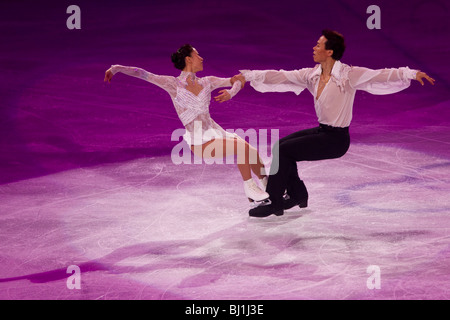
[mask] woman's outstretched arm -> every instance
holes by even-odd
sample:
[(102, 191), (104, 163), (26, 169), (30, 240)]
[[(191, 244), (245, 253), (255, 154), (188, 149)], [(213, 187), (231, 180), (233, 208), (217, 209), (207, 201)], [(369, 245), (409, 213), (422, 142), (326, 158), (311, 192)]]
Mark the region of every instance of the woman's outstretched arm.
[(176, 81), (174, 77), (170, 76), (163, 76), (154, 74), (145, 70), (141, 68), (128, 66), (114, 65), (105, 72), (105, 76), (104, 81), (110, 83), (112, 78), (116, 73), (120, 72), (125, 74), (131, 76), (141, 79), (156, 85), (168, 92), (172, 96), (176, 96)]
[(234, 82), (231, 82), (231, 78), (223, 78), (211, 76), (207, 78), (211, 84), (211, 89), (214, 90), (218, 88), (227, 87), (231, 87), (230, 89), (226, 89), (219, 91), (219, 95), (218, 95), (214, 97), (215, 101), (221, 103), (231, 99), (232, 98), (243, 88), (243, 84), (239, 81)]

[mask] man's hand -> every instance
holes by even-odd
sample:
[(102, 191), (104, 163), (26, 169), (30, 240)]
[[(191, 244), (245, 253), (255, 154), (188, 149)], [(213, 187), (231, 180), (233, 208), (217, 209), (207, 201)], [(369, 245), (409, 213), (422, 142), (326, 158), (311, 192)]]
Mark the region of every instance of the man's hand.
[(238, 74), (238, 75), (233, 76), (230, 81), (233, 86), (236, 81), (240, 81), (241, 83), (241, 90), (244, 86), (246, 81), (244, 76), (242, 74)]
[(433, 85), (434, 85), (435, 79), (434, 79), (430, 77), (425, 73), (420, 71), (418, 71), (416, 75), (416, 80), (420, 82), (423, 87), (424, 84), (423, 78), (424, 80), (424, 78)]
[(109, 69), (105, 72), (105, 75), (104, 82), (108, 82), (109, 84), (111, 81), (112, 76), (113, 78), (113, 72), (112, 74), (111, 68)]

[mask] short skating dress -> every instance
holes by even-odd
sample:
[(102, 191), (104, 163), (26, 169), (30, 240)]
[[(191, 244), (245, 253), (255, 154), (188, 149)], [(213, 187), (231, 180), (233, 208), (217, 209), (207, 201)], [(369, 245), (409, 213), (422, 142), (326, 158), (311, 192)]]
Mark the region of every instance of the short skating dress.
[[(114, 65), (110, 68), (113, 74), (119, 72), (142, 79), (158, 86), (168, 92), (171, 98), (178, 116), (186, 130), (183, 138), (190, 146), (195, 145), (201, 145), (214, 139), (223, 138), (240, 138), (235, 133), (231, 133), (226, 131), (211, 118), (209, 111), (212, 91), (222, 87), (232, 87), (228, 91), (233, 98), (241, 88), (241, 82), (237, 81), (232, 85), (229, 78), (223, 78), (211, 76), (200, 78), (196, 77), (195, 73), (182, 71), (178, 77), (157, 75), (140, 68)], [(188, 76), (194, 81), (197, 81), (203, 88), (197, 95), (186, 89)]]

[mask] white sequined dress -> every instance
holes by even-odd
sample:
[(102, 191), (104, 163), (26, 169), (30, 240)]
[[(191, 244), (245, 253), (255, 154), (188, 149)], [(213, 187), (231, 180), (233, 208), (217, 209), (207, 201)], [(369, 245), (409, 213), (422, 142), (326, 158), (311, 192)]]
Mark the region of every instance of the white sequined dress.
[[(158, 86), (168, 92), (171, 98), (178, 116), (187, 131), (183, 136), (184, 140), (190, 145), (200, 145), (216, 138), (237, 138), (237, 135), (226, 131), (211, 118), (209, 111), (209, 107), (211, 99), (211, 93), (216, 89), (223, 87), (231, 87), (228, 91), (233, 98), (241, 88), (241, 81), (236, 81), (232, 87), (230, 78), (223, 78), (211, 76), (200, 78), (196, 77), (195, 73), (187, 72), (182, 71), (178, 77), (157, 75), (140, 68), (114, 65), (110, 67), (113, 74), (119, 72), (142, 79)], [(201, 91), (197, 95), (186, 89), (188, 76), (203, 87)]]

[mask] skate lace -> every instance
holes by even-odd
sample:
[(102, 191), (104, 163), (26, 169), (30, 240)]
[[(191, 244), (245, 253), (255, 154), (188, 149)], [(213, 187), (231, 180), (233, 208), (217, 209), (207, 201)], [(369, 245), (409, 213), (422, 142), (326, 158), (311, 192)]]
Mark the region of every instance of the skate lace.
[(249, 189), (251, 189), (253, 191), (258, 192), (256, 193), (262, 194), (265, 192), (261, 190), (257, 185), (252, 183), (252, 184), (249, 185)]

